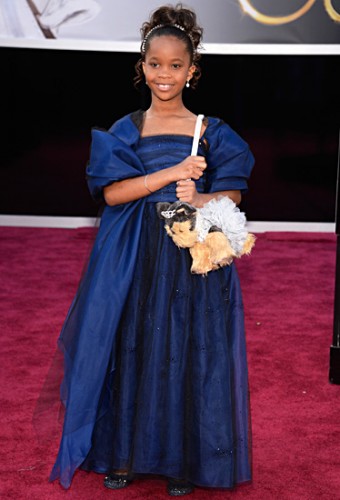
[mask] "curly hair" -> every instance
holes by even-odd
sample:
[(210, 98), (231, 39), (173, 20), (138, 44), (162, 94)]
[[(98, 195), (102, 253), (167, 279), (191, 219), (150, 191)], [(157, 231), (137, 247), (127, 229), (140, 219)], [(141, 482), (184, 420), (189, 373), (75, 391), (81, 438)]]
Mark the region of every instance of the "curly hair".
[(191, 64), (195, 66), (195, 71), (189, 83), (191, 88), (196, 88), (198, 81), (201, 76), (201, 69), (198, 62), (201, 56), (198, 50), (201, 46), (201, 41), (204, 29), (197, 24), (197, 17), (194, 11), (188, 8), (183, 7), (182, 3), (178, 3), (174, 6), (170, 5), (165, 5), (157, 9), (151, 14), (150, 19), (142, 24), (141, 31), (142, 42), (141, 43), (141, 57), (137, 62), (135, 66), (136, 75), (134, 78), (134, 84), (136, 88), (143, 81), (144, 77), (142, 66), (151, 41), (155, 37), (170, 35), (175, 37), (183, 41), (190, 56)]

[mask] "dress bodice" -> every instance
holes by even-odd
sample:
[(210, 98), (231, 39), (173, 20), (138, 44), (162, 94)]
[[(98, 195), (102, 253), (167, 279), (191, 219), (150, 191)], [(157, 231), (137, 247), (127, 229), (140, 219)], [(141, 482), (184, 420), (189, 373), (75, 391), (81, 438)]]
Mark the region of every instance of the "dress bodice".
[[(92, 131), (91, 153), (86, 172), (89, 189), (93, 198), (98, 201), (103, 201), (103, 188), (116, 181), (143, 175), (178, 164), (191, 154), (193, 137), (187, 135), (173, 134), (162, 134), (141, 137), (138, 125), (129, 114), (114, 123), (108, 132), (95, 128)], [(209, 193), (232, 190), (239, 190), (244, 193), (247, 189), (247, 181), (254, 164), (254, 158), (247, 143), (222, 120), (208, 116), (206, 129), (199, 143), (197, 154), (206, 157), (207, 167), (202, 177), (196, 183), (197, 191)], [(146, 197), (146, 202), (165, 201), (176, 201), (176, 182), (165, 187)]]
[[(181, 162), (188, 156), (190, 156), (193, 138), (185, 135), (171, 134), (157, 135), (141, 137), (136, 146), (136, 152), (143, 164), (145, 169), (148, 174), (173, 166)], [(156, 192), (157, 194), (150, 195), (147, 200), (151, 202), (156, 201), (156, 196), (158, 201), (176, 201), (176, 183), (174, 182), (162, 188)], [(200, 179), (196, 181), (196, 188), (198, 192), (204, 192), (205, 180), (205, 173)], [(201, 144), (199, 144), (198, 152), (199, 156), (204, 154)]]

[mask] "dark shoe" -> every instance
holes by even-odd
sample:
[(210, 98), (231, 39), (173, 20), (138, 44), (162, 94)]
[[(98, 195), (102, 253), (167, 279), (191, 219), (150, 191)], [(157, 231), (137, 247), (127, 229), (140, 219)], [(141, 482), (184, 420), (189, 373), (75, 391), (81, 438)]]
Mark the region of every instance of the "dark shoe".
[(195, 490), (194, 489), (193, 485), (188, 482), (184, 481), (169, 479), (167, 487), (167, 491), (170, 496), (181, 496), (186, 495), (191, 493)]
[(119, 489), (124, 488), (130, 485), (132, 481), (132, 478), (126, 474), (120, 474), (112, 473), (110, 474), (104, 478), (104, 486), (111, 489)]

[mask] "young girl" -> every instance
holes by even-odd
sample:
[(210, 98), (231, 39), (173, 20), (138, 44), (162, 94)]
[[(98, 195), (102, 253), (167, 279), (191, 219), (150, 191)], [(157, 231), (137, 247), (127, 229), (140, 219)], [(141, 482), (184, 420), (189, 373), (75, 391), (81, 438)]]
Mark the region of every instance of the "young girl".
[(166, 477), (168, 494), (176, 496), (192, 493), (194, 486), (228, 488), (251, 479), (250, 418), (243, 309), (240, 285), (234, 264), (209, 272), (206, 276), (190, 273), (191, 259), (188, 249), (179, 249), (167, 234), (155, 208), (158, 202), (182, 200), (198, 207), (219, 196), (228, 196), (238, 205), (255, 161), (247, 144), (222, 119), (207, 117), (203, 121), (197, 155), (190, 155), (197, 116), (183, 104), (182, 92), (197, 85), (200, 74), (198, 49), (203, 35), (193, 11), (180, 5), (159, 7), (142, 26), (141, 57), (136, 66), (136, 84), (144, 79), (151, 92), (151, 106), (145, 111), (137, 111), (120, 118), (108, 132), (94, 129), (87, 173), (89, 188), (95, 200), (105, 200), (105, 207), (88, 266), (61, 331), (59, 345), (64, 352), (65, 371), (60, 394), (66, 408), (60, 449), (50, 479), (58, 478), (67, 489), (77, 468), (106, 474), (103, 486), (114, 489), (128, 487), (137, 475), (154, 474)]

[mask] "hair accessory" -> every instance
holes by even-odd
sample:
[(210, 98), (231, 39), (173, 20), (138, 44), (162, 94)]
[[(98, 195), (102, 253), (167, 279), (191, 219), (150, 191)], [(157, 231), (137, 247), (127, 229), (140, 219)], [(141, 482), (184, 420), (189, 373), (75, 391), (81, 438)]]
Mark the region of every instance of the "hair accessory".
[(144, 185), (147, 190), (151, 193), (155, 192), (151, 190), (148, 186), (147, 182), (147, 178), (149, 175), (148, 173), (145, 177), (144, 175)]
[(170, 26), (173, 26), (177, 28), (186, 33), (186, 34), (189, 38), (192, 44), (193, 51), (195, 51), (195, 47), (194, 40), (191, 34), (192, 33), (187, 32), (185, 28), (182, 26), (178, 24), (174, 24)]
[(195, 46), (193, 38), (191, 34), (187, 32), (185, 28), (182, 26), (178, 24), (159, 24), (155, 26), (145, 35), (145, 36), (142, 42), (141, 47), (141, 53), (145, 53), (145, 47), (148, 39), (153, 32), (158, 29), (165, 27), (165, 26), (174, 27), (186, 33), (190, 40), (192, 44), (193, 51), (195, 51)]
[(142, 42), (141, 48), (141, 52), (144, 53), (145, 53), (145, 46), (148, 39), (153, 32), (158, 29), (164, 26), (163, 24), (160, 24), (155, 26), (147, 33)]

